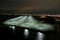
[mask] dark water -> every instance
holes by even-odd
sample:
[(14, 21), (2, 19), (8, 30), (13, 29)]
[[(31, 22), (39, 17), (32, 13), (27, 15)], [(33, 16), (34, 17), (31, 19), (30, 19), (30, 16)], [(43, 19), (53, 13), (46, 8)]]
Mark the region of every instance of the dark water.
[[(37, 36), (37, 32), (39, 32), (39, 31), (34, 30), (30, 29), (29, 30), (29, 36), (26, 38), (25, 39), (24, 30), (26, 28), (15, 27), (15, 30), (11, 28), (8, 27), (10, 26), (2, 27), (1, 25), (0, 30), (0, 40), (5, 40), (3, 39), (8, 40), (36, 40)], [(56, 33), (50, 32), (41, 32), (42, 33), (43, 33), (45, 37), (44, 38), (43, 40), (56, 40)]]
[(13, 18), (18, 16), (2, 16), (1, 14), (0, 19), (0, 40), (38, 40), (36, 39), (37, 37), (37, 32), (40, 32), (44, 34), (45, 36), (43, 40), (57, 40), (57, 35), (56, 31), (48, 31), (44, 32), (36, 30), (28, 29), (29, 31), (29, 36), (26, 38), (24, 34), (24, 29), (25, 29), (27, 28), (23, 28), (15, 26), (14, 25), (15, 29), (9, 28), (11, 26), (9, 25), (10, 26), (4, 25), (1, 23), (8, 19)]

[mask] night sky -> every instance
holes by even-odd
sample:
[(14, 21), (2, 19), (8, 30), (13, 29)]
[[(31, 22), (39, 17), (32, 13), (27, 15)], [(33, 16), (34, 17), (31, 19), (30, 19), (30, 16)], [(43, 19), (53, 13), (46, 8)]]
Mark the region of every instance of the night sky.
[(0, 10), (20, 10), (33, 9), (49, 9), (54, 8), (58, 9), (60, 6), (59, 7), (60, 3), (60, 0), (0, 0)]

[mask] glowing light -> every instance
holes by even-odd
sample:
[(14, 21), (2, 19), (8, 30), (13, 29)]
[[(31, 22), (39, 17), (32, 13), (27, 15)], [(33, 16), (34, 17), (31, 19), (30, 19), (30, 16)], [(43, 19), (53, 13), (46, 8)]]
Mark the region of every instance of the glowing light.
[(37, 35), (37, 39), (35, 40), (44, 40), (43, 37), (44, 39), (44, 34), (40, 32), (38, 32)]
[(46, 18), (46, 16), (42, 16), (39, 18)]
[(29, 30), (27, 28), (26, 30), (25, 28), (24, 33), (25, 38), (27, 38), (29, 34)]
[[(13, 25), (26, 28), (39, 30), (42, 31), (46, 31), (55, 29), (54, 28), (54, 26), (50, 24), (44, 23), (44, 21), (39, 21), (32, 16), (21, 16), (11, 19), (7, 20), (4, 22), (2, 23), (8, 25)], [(14, 29), (14, 26), (10, 27), (13, 29)], [(47, 16), (43, 16), (41, 17), (45, 17)], [(27, 30), (26, 31), (27, 33)]]
[(15, 26), (9, 26), (9, 28), (13, 29), (14, 30), (15, 30)]

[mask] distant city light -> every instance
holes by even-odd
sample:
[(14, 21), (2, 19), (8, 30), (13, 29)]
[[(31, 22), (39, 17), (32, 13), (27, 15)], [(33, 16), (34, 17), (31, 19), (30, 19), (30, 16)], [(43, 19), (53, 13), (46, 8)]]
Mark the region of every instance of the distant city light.
[(46, 16), (42, 16), (39, 18), (46, 18)]

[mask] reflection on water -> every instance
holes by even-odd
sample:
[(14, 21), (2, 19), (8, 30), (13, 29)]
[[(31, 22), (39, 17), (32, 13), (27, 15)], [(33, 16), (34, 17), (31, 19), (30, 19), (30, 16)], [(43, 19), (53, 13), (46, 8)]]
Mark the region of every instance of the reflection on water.
[(24, 29), (24, 34), (25, 38), (28, 38), (29, 34), (29, 30), (28, 29)]
[[(44, 40), (45, 37), (45, 35), (42, 33), (41, 32), (35, 32), (35, 33), (38, 33), (36, 34), (36, 37), (34, 38), (35, 40)], [(27, 39), (29, 38), (29, 33), (30, 31), (28, 29), (24, 29), (24, 38)], [(35, 35), (32, 32), (33, 36)], [(33, 37), (31, 36), (32, 39), (33, 39)], [(33, 31), (34, 32), (34, 31)], [(35, 38), (36, 38), (36, 39)]]
[(15, 30), (15, 26), (9, 26), (9, 28)]
[(37, 39), (35, 40), (44, 40), (44, 34), (40, 32), (37, 32)]

